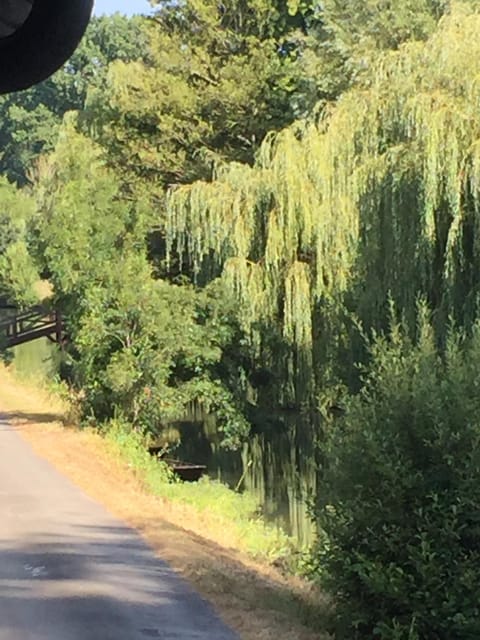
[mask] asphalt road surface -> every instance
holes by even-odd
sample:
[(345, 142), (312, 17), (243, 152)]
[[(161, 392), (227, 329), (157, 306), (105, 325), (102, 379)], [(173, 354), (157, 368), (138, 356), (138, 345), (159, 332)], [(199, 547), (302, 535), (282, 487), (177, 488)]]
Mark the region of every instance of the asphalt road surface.
[(0, 421), (0, 640), (145, 640), (151, 638), (170, 640), (238, 640), (237, 636), (218, 619), (210, 607), (163, 563), (159, 561), (136, 533), (112, 517), (99, 505), (87, 497), (47, 463), (35, 456), (27, 444), (6, 424)]

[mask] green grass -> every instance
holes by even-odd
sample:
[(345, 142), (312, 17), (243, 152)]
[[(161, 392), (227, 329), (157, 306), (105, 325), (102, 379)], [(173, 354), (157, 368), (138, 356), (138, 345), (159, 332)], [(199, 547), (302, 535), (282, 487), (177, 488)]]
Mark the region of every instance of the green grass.
[(197, 482), (187, 483), (176, 479), (167, 465), (150, 456), (146, 448), (148, 444), (143, 436), (134, 432), (126, 425), (118, 421), (113, 421), (105, 428), (104, 437), (110, 448), (134, 471), (149, 493), (177, 503), (188, 504), (198, 511), (213, 516), (220, 527), (224, 525), (234, 529), (242, 550), (255, 558), (281, 565), (290, 571), (295, 571), (294, 561), (299, 555), (295, 541), (279, 528), (268, 524), (263, 520), (259, 504), (251, 494), (236, 492), (220, 482), (205, 477)]

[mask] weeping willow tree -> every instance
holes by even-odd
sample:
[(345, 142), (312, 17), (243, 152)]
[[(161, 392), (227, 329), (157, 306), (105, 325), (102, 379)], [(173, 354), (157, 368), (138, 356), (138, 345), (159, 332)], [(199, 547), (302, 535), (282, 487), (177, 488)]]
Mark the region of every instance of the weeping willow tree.
[(417, 300), (424, 297), (434, 311), (440, 338), (450, 317), (467, 326), (477, 315), (480, 286), (480, 104), (480, 12), (471, 4), (455, 4), (428, 41), (403, 44), (397, 51), (381, 54), (364, 84), (346, 93), (318, 122), (298, 124), (266, 139), (253, 167), (235, 164), (220, 168), (211, 182), (200, 182), (171, 191), (167, 203), (168, 250), (200, 275), (212, 262), (238, 300), (239, 317), (258, 358), (276, 359), (265, 351), (265, 332), (275, 330), (285, 347), (282, 362), (275, 363), (284, 373), (279, 390), (283, 400), (301, 402), (311, 397), (330, 361), (349, 351), (348, 324), (358, 319), (368, 328), (382, 329), (388, 316), (389, 299), (414, 326)]

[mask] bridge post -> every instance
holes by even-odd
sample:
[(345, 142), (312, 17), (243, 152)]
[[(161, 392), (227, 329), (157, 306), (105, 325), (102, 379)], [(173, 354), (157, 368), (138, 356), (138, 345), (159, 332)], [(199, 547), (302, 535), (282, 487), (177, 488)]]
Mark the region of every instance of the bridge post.
[(55, 336), (57, 344), (61, 346), (62, 342), (63, 334), (63, 326), (61, 313), (57, 310), (55, 312)]

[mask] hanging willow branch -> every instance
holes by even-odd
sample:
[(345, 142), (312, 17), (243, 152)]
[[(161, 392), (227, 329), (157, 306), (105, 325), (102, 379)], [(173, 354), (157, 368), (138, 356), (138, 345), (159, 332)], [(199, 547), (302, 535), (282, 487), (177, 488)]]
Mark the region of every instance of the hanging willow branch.
[[(374, 325), (382, 320), (388, 295), (408, 314), (420, 294), (445, 313), (461, 317), (466, 302), (480, 295), (480, 196), (480, 17), (471, 6), (456, 4), (427, 43), (411, 43), (381, 57), (366, 84), (345, 94), (320, 125), (299, 124), (266, 139), (254, 168), (234, 164), (223, 169), (211, 183), (197, 183), (169, 193), (167, 219), (169, 253), (176, 252), (198, 269), (208, 256), (224, 267), (225, 282), (238, 296), (245, 328), (264, 316), (276, 322), (286, 341), (304, 354), (312, 348), (312, 315), (323, 299), (349, 299), (355, 312)], [(301, 367), (312, 367), (312, 356), (301, 358)]]

